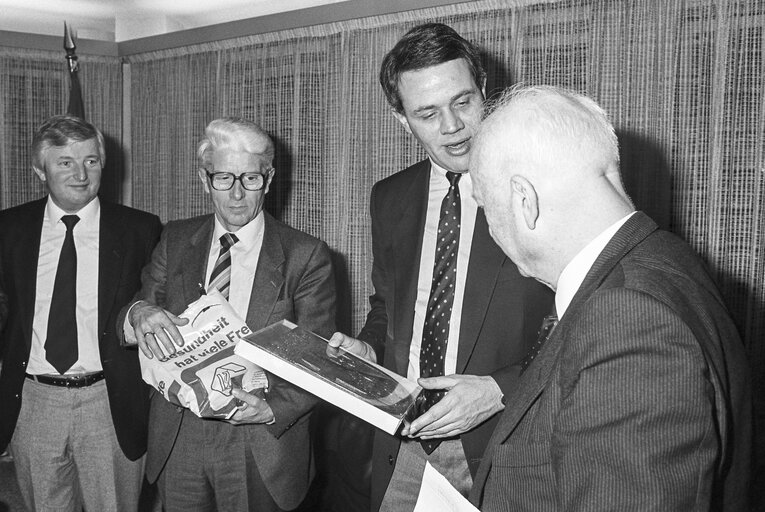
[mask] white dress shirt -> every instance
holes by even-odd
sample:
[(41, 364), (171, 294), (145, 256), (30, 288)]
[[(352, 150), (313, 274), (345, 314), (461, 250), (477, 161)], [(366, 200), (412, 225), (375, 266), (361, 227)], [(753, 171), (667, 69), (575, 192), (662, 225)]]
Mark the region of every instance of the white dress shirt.
[[(76, 308), (76, 317), (78, 340), (78, 360), (65, 374), (79, 374), (101, 371), (102, 367), (98, 344), (98, 300), (100, 203), (97, 197), (75, 214), (80, 218), (72, 230), (77, 255)], [(58, 371), (47, 361), (44, 347), (47, 335), (48, 319), (59, 258), (66, 233), (66, 225), (60, 220), (66, 213), (56, 205), (49, 197), (45, 208), (40, 243), (35, 290), (35, 306), (30, 356), (27, 366), (27, 373), (34, 375), (46, 374), (59, 375)]]
[[(433, 270), (435, 262), (436, 239), (442, 202), (449, 188), (450, 184), (446, 176), (446, 170), (438, 166), (431, 159), (431, 168), (427, 209), (419, 268), (412, 337), (411, 341), (407, 376), (412, 380), (420, 377), (420, 356), (425, 316), (433, 279)], [(444, 364), (444, 374), (448, 375), (456, 373), (456, 369), (461, 315), (468, 266), (478, 206), (472, 195), (473, 186), (469, 173), (464, 173), (458, 183), (461, 202), (461, 215), (459, 245), (457, 260), (457, 272), (453, 305), (449, 327), (449, 334)]]
[[(231, 261), (231, 275), (229, 291), (229, 302), (242, 319), (246, 320), (253, 284), (263, 240), (265, 220), (262, 210), (257, 217), (241, 228), (234, 232), (238, 240), (230, 249)], [(205, 278), (205, 287), (209, 286), (209, 280), (220, 251), (220, 237), (228, 232), (221, 224), (216, 216), (212, 241), (209, 250)]]
[(592, 266), (602, 251), (621, 227), (635, 212), (632, 212), (607, 228), (582, 249), (567, 265), (559, 277), (556, 289), (555, 301), (557, 316), (561, 319)]

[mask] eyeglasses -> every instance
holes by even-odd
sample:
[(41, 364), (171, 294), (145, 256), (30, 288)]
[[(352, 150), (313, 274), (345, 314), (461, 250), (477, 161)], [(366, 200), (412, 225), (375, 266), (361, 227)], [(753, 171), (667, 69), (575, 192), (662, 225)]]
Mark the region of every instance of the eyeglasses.
[(258, 173), (243, 173), (237, 176), (230, 172), (211, 172), (205, 169), (207, 175), (213, 189), (220, 191), (226, 191), (231, 189), (238, 180), (244, 189), (250, 191), (258, 191), (264, 188), (266, 181), (266, 176), (272, 172), (274, 168), (270, 168), (264, 174)]

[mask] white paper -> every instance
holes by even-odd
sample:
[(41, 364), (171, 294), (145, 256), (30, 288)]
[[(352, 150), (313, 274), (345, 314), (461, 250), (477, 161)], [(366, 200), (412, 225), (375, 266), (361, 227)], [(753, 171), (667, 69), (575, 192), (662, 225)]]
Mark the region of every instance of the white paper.
[(416, 504), (413, 512), (478, 512), (478, 510), (449, 483), (447, 479), (431, 466), (429, 462), (426, 462), (426, 466), (423, 474), (422, 483)]

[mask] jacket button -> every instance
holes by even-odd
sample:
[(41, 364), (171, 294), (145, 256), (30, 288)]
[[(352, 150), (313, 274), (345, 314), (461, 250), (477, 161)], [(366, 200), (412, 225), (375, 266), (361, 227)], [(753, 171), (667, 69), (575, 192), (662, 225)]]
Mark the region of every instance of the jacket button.
[(394, 461), (394, 457), (393, 459), (392, 455), (389, 455), (388, 460), (389, 464), (392, 465), (393, 465)]
[(27, 365), (27, 362), (25, 361), (21, 363), (23, 368), (24, 367)]

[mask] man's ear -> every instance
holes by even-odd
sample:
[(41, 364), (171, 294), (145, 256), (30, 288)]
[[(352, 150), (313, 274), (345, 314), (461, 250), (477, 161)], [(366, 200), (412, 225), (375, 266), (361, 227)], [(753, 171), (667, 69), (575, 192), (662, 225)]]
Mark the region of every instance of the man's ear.
[(46, 175), (44, 171), (35, 166), (31, 166), (34, 172), (40, 180), (43, 184), (46, 180)]
[(271, 186), (273, 175), (274, 177), (275, 169), (271, 168), (268, 173), (266, 177), (266, 181), (264, 186), (263, 193), (264, 195), (268, 193), (270, 189), (270, 184)]
[(410, 128), (408, 120), (405, 114), (402, 113), (395, 110), (395, 109), (391, 108), (391, 111), (395, 118), (402, 124), (406, 131), (410, 134), (412, 134), (412, 132)]
[(201, 181), (202, 182), (205, 193), (209, 194), (211, 193), (209, 180), (207, 176), (205, 168), (199, 167), (198, 172), (198, 176)]
[(538, 197), (535, 189), (532, 183), (522, 176), (515, 175), (511, 179), (511, 192), (515, 195), (514, 204), (520, 205), (521, 213), (528, 228), (531, 230), (535, 229), (539, 214), (539, 210)]

